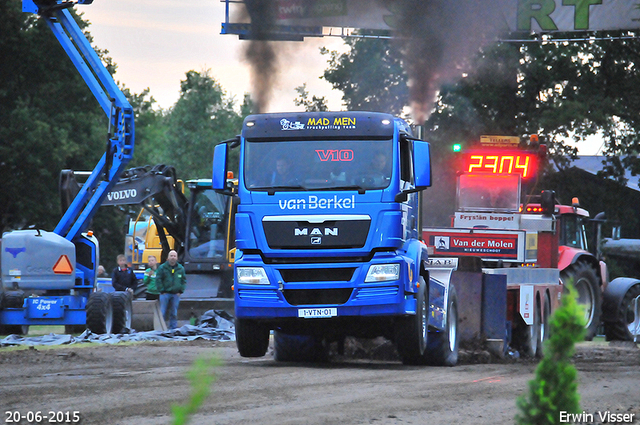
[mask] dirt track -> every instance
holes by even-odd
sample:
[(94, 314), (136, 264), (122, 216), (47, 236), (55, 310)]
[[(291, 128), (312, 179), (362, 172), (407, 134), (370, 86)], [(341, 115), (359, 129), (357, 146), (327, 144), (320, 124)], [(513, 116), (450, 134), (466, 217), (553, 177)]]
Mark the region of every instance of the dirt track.
[[(245, 359), (238, 356), (234, 342), (195, 341), (105, 346), (65, 346), (52, 349), (12, 351), (0, 348), (0, 409), (2, 424), (7, 423), (8, 411), (18, 411), (25, 414), (29, 411), (78, 411), (84, 424), (170, 424), (170, 404), (185, 402), (190, 390), (185, 375), (195, 357), (215, 354), (224, 361), (215, 371), (217, 378), (211, 395), (192, 423), (199, 424), (359, 424), (514, 424), (515, 398), (524, 393), (536, 366), (532, 361), (522, 361), (487, 364), (462, 364), (453, 368), (407, 367), (396, 361), (379, 361), (336, 358), (326, 365), (276, 363), (270, 355), (257, 359)], [(618, 413), (635, 413), (634, 422), (640, 424), (640, 351), (635, 345), (613, 346), (603, 343), (584, 343), (579, 346), (576, 355), (583, 409), (598, 418), (596, 412), (608, 410)]]

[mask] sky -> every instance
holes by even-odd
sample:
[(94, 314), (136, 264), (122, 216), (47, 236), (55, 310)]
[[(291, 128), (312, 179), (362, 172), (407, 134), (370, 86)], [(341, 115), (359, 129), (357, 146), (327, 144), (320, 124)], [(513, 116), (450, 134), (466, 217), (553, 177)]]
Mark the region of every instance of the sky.
[[(211, 74), (227, 93), (241, 103), (245, 93), (251, 92), (249, 66), (242, 58), (242, 51), (247, 42), (240, 40), (236, 35), (220, 35), (221, 24), (225, 18), (225, 4), (217, 0), (97, 0), (89, 5), (77, 5), (75, 9), (91, 22), (89, 30), (94, 39), (94, 46), (109, 51), (109, 55), (117, 65), (115, 79), (135, 93), (140, 93), (148, 87), (158, 106), (164, 109), (171, 107), (179, 97), (180, 81), (185, 79), (186, 72), (193, 70), (200, 72), (210, 68)], [(327, 56), (320, 55), (319, 48), (324, 46), (331, 50), (346, 50), (343, 41), (336, 37), (325, 37), (296, 42), (278, 43), (287, 51), (283, 53), (284, 61), (268, 112), (299, 111), (303, 107), (296, 107), (293, 101), (297, 96), (295, 88), (306, 83), (310, 95), (325, 96), (331, 110), (343, 110), (340, 91), (333, 90), (330, 84), (320, 78), (327, 67)]]
[[(229, 96), (234, 96), (238, 105), (242, 102), (244, 94), (251, 93), (250, 68), (241, 55), (247, 41), (239, 40), (236, 35), (220, 35), (221, 24), (225, 18), (225, 4), (219, 0), (95, 0), (91, 5), (76, 5), (76, 10), (92, 23), (89, 28), (96, 47), (108, 50), (108, 54), (118, 66), (114, 79), (137, 94), (148, 88), (160, 108), (169, 109), (179, 98), (180, 81), (185, 79), (186, 72), (193, 70), (200, 72), (210, 68), (212, 77), (218, 81)], [(344, 42), (338, 37), (308, 38), (303, 42), (283, 42), (278, 45), (282, 48), (280, 72), (267, 112), (302, 111), (303, 107), (296, 107), (293, 101), (297, 96), (295, 88), (306, 83), (310, 95), (324, 96), (328, 101), (329, 110), (345, 110), (341, 98), (343, 93), (333, 89), (329, 83), (320, 78), (328, 65), (326, 56), (320, 54), (319, 49), (324, 46), (330, 50), (347, 51)], [(595, 155), (602, 144), (601, 139), (595, 138), (591, 141), (579, 143), (581, 155)]]

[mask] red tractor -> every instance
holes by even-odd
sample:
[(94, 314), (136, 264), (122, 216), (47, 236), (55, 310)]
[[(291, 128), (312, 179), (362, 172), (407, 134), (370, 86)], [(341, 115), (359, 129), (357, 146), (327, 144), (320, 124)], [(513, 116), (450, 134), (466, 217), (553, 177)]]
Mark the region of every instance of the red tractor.
[[(600, 321), (602, 310), (602, 293), (608, 284), (608, 274), (606, 264), (598, 259), (589, 249), (586, 228), (590, 221), (589, 214), (585, 209), (579, 207), (578, 198), (573, 198), (571, 206), (556, 204), (554, 214), (557, 219), (558, 243), (558, 267), (563, 284), (571, 281), (577, 292), (577, 301), (584, 306), (586, 326), (587, 330), (586, 339), (591, 340), (596, 334)], [(542, 205), (530, 203), (523, 207), (523, 213), (542, 213)]]

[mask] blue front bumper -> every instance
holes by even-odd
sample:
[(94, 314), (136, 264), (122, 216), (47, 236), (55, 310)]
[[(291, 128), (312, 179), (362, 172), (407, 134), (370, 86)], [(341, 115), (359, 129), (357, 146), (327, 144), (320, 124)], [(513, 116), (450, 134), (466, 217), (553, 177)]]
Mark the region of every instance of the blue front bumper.
[[(403, 256), (387, 254), (379, 257), (374, 257), (374, 261), (348, 263), (264, 264), (259, 256), (244, 256), (236, 262), (235, 267), (263, 267), (269, 279), (269, 285), (238, 284), (236, 279), (234, 291), (235, 299), (235, 313), (237, 318), (271, 319), (282, 318), (299, 318), (301, 310), (335, 308), (336, 317), (358, 317), (397, 316), (415, 314), (416, 308), (416, 300), (408, 283), (408, 266)], [(351, 278), (347, 280), (325, 281), (298, 281), (302, 279), (284, 279), (288, 272), (308, 271), (310, 275), (319, 270), (331, 276), (332, 269), (354, 269)], [(389, 264), (400, 263), (400, 276), (398, 280), (379, 282), (364, 282), (369, 266), (373, 264)]]

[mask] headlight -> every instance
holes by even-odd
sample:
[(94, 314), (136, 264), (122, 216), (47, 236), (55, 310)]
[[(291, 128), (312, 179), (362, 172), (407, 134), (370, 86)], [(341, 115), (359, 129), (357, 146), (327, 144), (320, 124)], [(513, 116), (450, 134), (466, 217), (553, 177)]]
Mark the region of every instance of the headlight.
[(377, 265), (372, 265), (370, 266), (365, 279), (365, 282), (371, 282), (392, 281), (399, 279), (400, 264), (379, 264)]
[(265, 270), (261, 267), (239, 267), (236, 269), (237, 275), (237, 283), (242, 284), (256, 284), (267, 285), (270, 283), (266, 274)]

